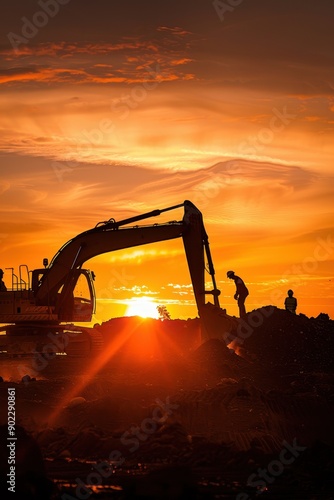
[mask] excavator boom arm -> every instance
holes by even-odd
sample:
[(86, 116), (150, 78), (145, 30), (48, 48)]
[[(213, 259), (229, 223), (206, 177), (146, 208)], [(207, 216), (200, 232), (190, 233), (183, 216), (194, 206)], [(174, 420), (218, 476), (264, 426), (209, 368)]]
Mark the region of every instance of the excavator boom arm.
[[(46, 270), (39, 286), (35, 292), (36, 301), (40, 304), (54, 303), (59, 290), (63, 287), (61, 294), (64, 298), (71, 289), (71, 282), (75, 274), (87, 260), (104, 253), (151, 243), (182, 237), (194, 290), (198, 310), (205, 304), (205, 281), (204, 277), (205, 265), (205, 252), (208, 258), (210, 271), (216, 291), (212, 291), (217, 306), (219, 292), (216, 288), (214, 280), (214, 271), (208, 245), (208, 239), (204, 227), (201, 213), (190, 201), (186, 201), (182, 204), (161, 210), (157, 210), (118, 222), (111, 220), (99, 224), (94, 228), (84, 232), (75, 237), (65, 244), (57, 253)], [(143, 226), (125, 227), (129, 224), (159, 215), (163, 212), (184, 206), (184, 215), (182, 221), (175, 221), (168, 223)]]
[(39, 302), (44, 303), (57, 292), (62, 285), (66, 285), (66, 282), (74, 271), (81, 268), (84, 263), (90, 259), (101, 254), (127, 248), (180, 237), (182, 233), (183, 227), (182, 223), (174, 223), (176, 224), (132, 228), (112, 229), (99, 231), (98, 229), (78, 236), (72, 240), (61, 249), (52, 261), (50, 267), (44, 276), (41, 284), (36, 293), (36, 298)]

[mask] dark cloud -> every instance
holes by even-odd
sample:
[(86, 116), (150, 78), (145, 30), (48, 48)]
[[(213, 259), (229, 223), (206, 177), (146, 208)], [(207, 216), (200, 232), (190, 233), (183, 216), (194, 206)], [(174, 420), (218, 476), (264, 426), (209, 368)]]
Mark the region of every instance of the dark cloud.
[(6, 69), (0, 69), (0, 79), (1, 77), (2, 76), (19, 76), (28, 74), (33, 73), (38, 73), (39, 69), (35, 67), (10, 67)]
[[(162, 34), (158, 34), (158, 40), (146, 39), (142, 37), (137, 39), (133, 37), (121, 40), (115, 44), (102, 42), (98, 43), (68, 43), (62, 42), (21, 45), (16, 51), (6, 49), (2, 51), (3, 59), (0, 75), (2, 83), (38, 82), (99, 84), (112, 83), (132, 83), (148, 81), (157, 78), (161, 81), (189, 80), (195, 77), (187, 68), (190, 58), (185, 56), (184, 47), (178, 42), (174, 43), (174, 30), (168, 30), (166, 36), (164, 29)], [(17, 65), (22, 61), (28, 66), (24, 68)], [(188, 33), (183, 33), (176, 38), (188, 37)]]
[[(143, 68), (150, 64), (159, 64), (166, 75), (166, 81), (195, 78), (207, 83), (211, 82), (224, 88), (247, 89), (266, 93), (273, 92), (296, 96), (320, 96), (333, 97), (334, 74), (333, 37), (332, 21), (334, 13), (334, 2), (324, 0), (316, 4), (312, 1), (292, 0), (286, 3), (273, 0), (244, 1), (224, 14), (223, 21), (210, 0), (193, 0), (162, 2), (130, 0), (126, 3), (103, 0), (96, 2), (71, 0), (65, 5), (60, 7), (59, 11), (28, 43), (20, 45), (17, 51), (13, 51), (9, 43), (2, 52), (4, 57), (13, 60), (22, 57), (38, 58), (68, 59), (68, 67), (62, 63), (57, 66), (65, 70), (73, 69), (73, 83), (119, 83), (123, 80), (133, 82), (145, 78)], [(6, 14), (0, 21), (3, 33), (14, 32), (19, 34), (22, 29), (22, 16), (31, 19), (40, 7), (35, 1), (14, 0), (6, 9)], [(61, 81), (70, 84), (71, 78), (62, 78), (50, 75), (50, 79), (45, 77), (44, 82)], [(95, 73), (91, 69), (94, 59)]]

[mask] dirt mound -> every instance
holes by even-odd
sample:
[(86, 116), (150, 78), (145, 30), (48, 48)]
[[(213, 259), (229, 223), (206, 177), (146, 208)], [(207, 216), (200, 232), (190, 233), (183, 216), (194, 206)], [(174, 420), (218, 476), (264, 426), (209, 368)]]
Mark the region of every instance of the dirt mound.
[[(102, 324), (98, 328), (105, 341), (105, 349), (95, 358), (85, 360), (62, 357), (49, 364), (41, 374), (41, 379), (25, 383), (9, 381), (9, 365), (4, 366), (5, 382), (0, 382), (0, 421), (5, 424), (8, 386), (16, 388), (17, 422), (31, 431), (45, 458), (50, 476), (63, 481), (62, 491), (69, 491), (75, 499), (75, 489), (67, 489), (78, 476), (84, 482), (95, 466), (118, 455), (123, 461), (109, 478), (103, 478), (104, 494), (96, 492), (96, 498), (115, 498), (107, 495), (112, 491), (121, 498), (161, 498), (161, 481), (183, 498), (195, 491), (193, 498), (229, 498), (254, 498), (261, 493), (247, 481), (258, 474), (259, 468), (274, 472), (262, 496), (283, 492), (286, 498), (308, 498), (308, 491), (332, 491), (334, 440), (332, 425), (334, 376), (332, 359), (334, 350), (334, 322), (324, 315), (314, 318), (291, 314), (272, 306), (252, 311), (229, 335), (230, 346), (221, 339), (212, 339), (200, 345), (199, 320), (144, 320), (140, 318), (119, 318)], [(283, 467), (277, 461), (286, 456), (285, 447), (290, 452), (288, 465)], [(295, 447), (299, 454), (292, 464), (290, 455)], [(273, 464), (280, 468), (280, 476), (276, 474)], [(116, 483), (120, 489), (112, 490)]]
[(201, 342), (201, 326), (199, 318), (184, 320), (177, 319), (163, 321), (150, 318), (143, 318), (136, 316), (132, 317), (114, 318), (95, 327), (102, 335), (105, 343), (108, 346), (116, 345), (120, 354), (136, 352), (137, 359), (140, 359), (143, 354), (146, 357), (168, 357), (182, 354), (199, 346)]
[(327, 315), (322, 314), (315, 318), (309, 318), (303, 315), (295, 315), (283, 310), (271, 306), (267, 308), (263, 308), (255, 310), (248, 314), (245, 320), (241, 320), (237, 329), (233, 331), (234, 339), (232, 346), (247, 358), (262, 365), (264, 369), (269, 367), (277, 369), (283, 374), (318, 371), (328, 373), (333, 371), (334, 335), (334, 321), (330, 320)]

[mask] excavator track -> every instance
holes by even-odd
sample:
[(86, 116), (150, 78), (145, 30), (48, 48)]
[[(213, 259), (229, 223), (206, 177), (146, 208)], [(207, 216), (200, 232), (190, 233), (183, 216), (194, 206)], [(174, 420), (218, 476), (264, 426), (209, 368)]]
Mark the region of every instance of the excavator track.
[(103, 338), (101, 333), (93, 328), (81, 327), (73, 325), (48, 325), (43, 326), (36, 324), (29, 325), (8, 325), (0, 328), (0, 358), (26, 358), (38, 356), (44, 356), (47, 358), (59, 356), (83, 357), (89, 356), (100, 353), (103, 348)]

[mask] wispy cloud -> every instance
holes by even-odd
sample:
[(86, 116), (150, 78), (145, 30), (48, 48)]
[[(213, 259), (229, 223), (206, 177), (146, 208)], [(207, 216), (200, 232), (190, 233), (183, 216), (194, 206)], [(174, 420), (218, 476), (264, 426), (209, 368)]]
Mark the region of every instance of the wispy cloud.
[(184, 56), (184, 39), (192, 33), (171, 30), (160, 36), (158, 31), (155, 39), (134, 38), (128, 37), (118, 43), (106, 43), (52, 42), (46, 43), (22, 45), (15, 51), (6, 49), (1, 50), (2, 62), (0, 73), (0, 83), (9, 85), (32, 82), (40, 83), (95, 84), (126, 83), (137, 83), (151, 79), (147, 68), (159, 66), (159, 77), (161, 81), (189, 80), (195, 78), (194, 74), (186, 69), (181, 69), (191, 63), (192, 59)]
[(118, 292), (125, 292), (136, 295), (143, 296), (147, 295), (149, 296), (154, 295), (158, 295), (159, 293), (160, 292), (150, 290), (147, 285), (135, 285), (131, 287), (122, 286), (120, 287), (113, 287), (113, 291)]
[[(157, 208), (163, 208), (190, 198), (203, 212), (205, 220), (219, 247), (227, 244), (230, 238), (236, 243), (248, 234), (250, 246), (268, 238), (292, 238), (297, 229), (300, 235), (310, 224), (319, 224), (316, 219), (324, 221), (323, 203), (326, 198), (330, 204), (332, 178), (320, 178), (311, 171), (301, 167), (244, 161), (234, 161), (232, 171), (230, 162), (221, 162), (209, 168), (177, 173), (144, 169), (140, 167), (123, 164), (122, 166), (97, 166), (93, 164), (78, 165), (65, 177), (63, 182), (58, 182), (48, 160), (18, 157), (2, 155), (2, 164), (7, 166), (6, 177), (1, 181), (2, 217), (1, 223), (7, 232), (19, 232), (17, 214), (21, 213), (32, 235), (46, 229), (46, 239), (52, 234), (59, 245), (59, 234), (54, 235), (54, 228), (60, 228), (64, 241), (73, 236), (73, 231), (79, 232), (93, 226), (98, 222), (112, 217), (116, 220)], [(181, 247), (156, 248), (144, 247), (106, 255), (104, 261), (112, 264), (141, 265), (148, 262), (179, 257), (183, 252)], [(150, 223), (166, 221), (183, 217), (181, 208), (177, 213), (169, 214)], [(310, 210), (310, 203), (312, 207), (312, 215), (305, 216)], [(328, 222), (333, 215), (328, 211)], [(223, 225), (225, 233), (220, 235)], [(37, 217), (39, 222), (33, 225)], [(230, 250), (236, 252), (236, 247)]]

